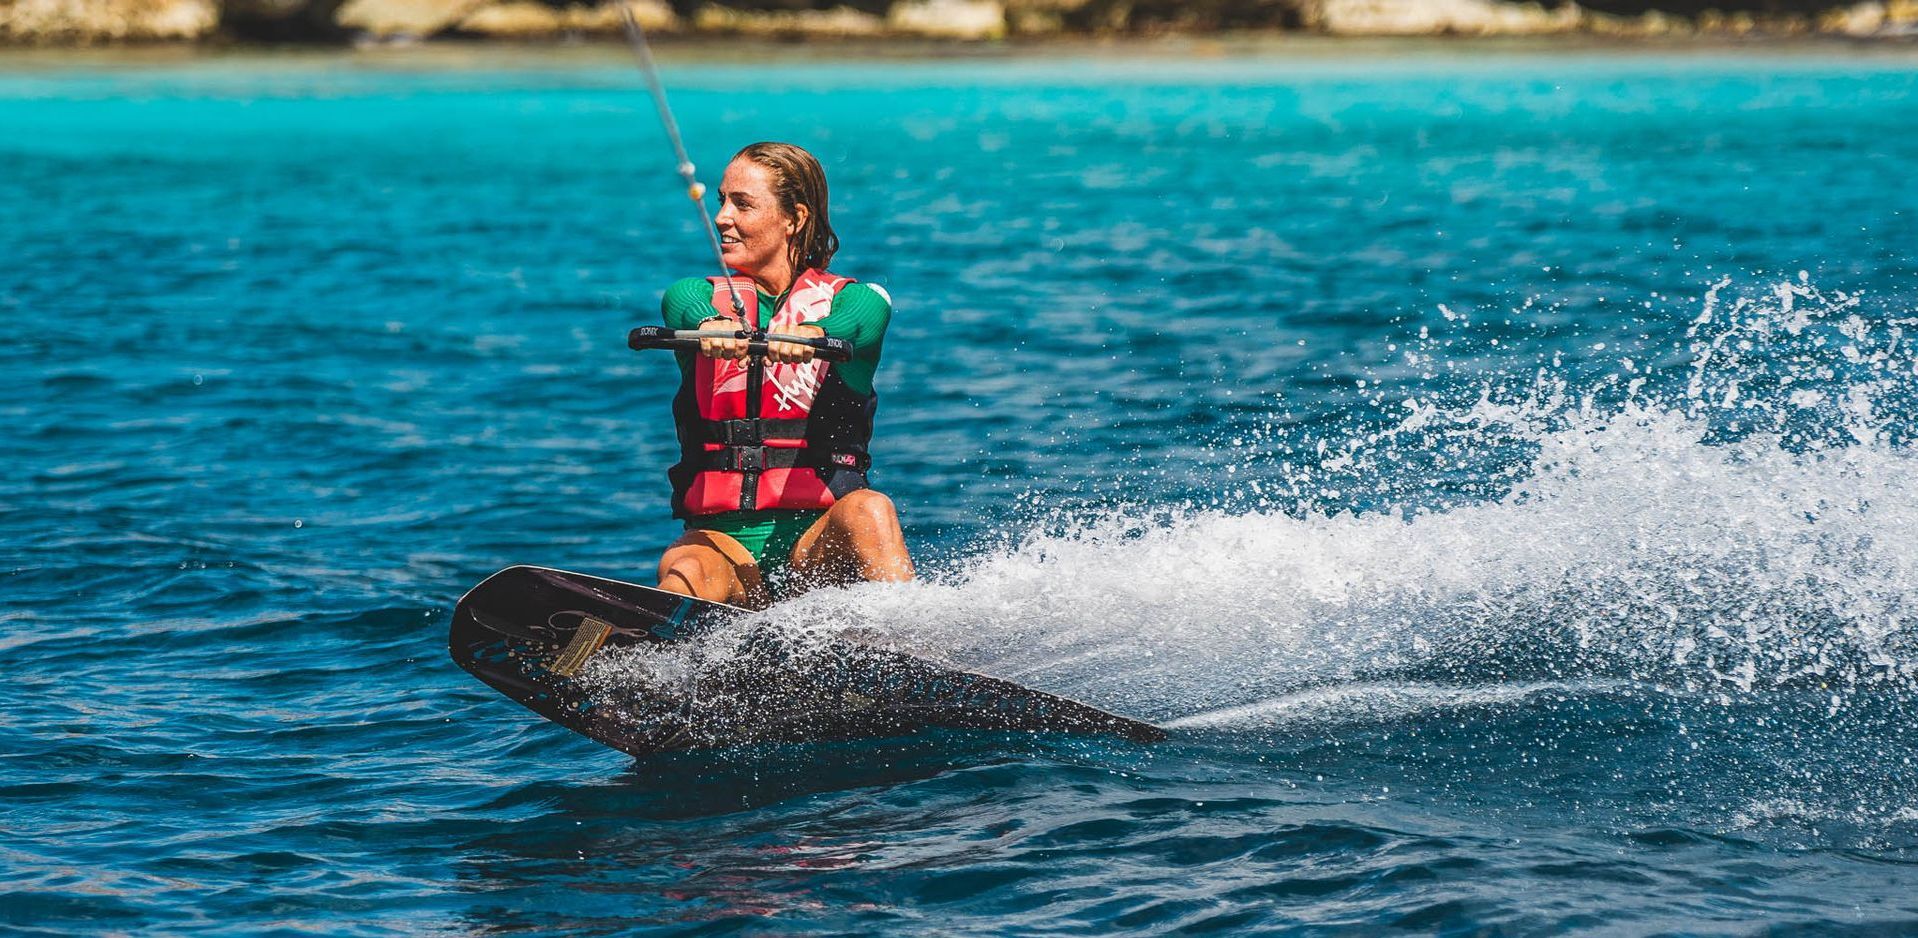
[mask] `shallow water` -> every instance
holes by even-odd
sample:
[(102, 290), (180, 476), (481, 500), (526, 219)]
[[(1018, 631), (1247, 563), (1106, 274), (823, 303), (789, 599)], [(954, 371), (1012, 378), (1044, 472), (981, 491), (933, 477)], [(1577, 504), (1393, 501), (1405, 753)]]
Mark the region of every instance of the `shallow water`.
[(875, 629), (978, 668), (1167, 724), (1167, 745), (966, 735), (629, 759), (534, 719), (456, 670), (442, 649), (451, 600), (494, 568), (525, 561), (642, 580), (674, 528), (663, 506), (672, 364), (622, 348), (625, 328), (654, 320), (659, 290), (707, 263), (636, 75), (600, 56), (431, 71), (357, 58), (24, 68), (0, 75), (0, 304), (12, 340), (0, 345), (0, 614), (10, 675), (0, 727), (0, 924), (40, 932), (1023, 934), (1616, 930), (1631, 933), (1918, 927), (1918, 785), (1914, 736), (1918, 325), (1918, 64), (1896, 56), (1431, 54), (1399, 59), (668, 63), (674, 103), (704, 168), (760, 137), (805, 142), (828, 164), (845, 273), (884, 283), (899, 303), (881, 381), (877, 482), (900, 503), (925, 582), (812, 593), (765, 615), (780, 629)]

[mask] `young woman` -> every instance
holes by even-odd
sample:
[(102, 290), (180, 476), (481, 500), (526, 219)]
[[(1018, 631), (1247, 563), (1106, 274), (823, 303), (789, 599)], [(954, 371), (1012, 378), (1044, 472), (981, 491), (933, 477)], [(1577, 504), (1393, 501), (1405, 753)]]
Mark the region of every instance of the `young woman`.
[[(666, 292), (661, 309), (668, 328), (710, 331), (697, 353), (680, 352), (681, 386), (672, 406), (683, 457), (671, 470), (674, 515), (686, 521), (686, 532), (667, 549), (658, 566), (659, 586), (669, 591), (756, 608), (770, 603), (773, 589), (865, 580), (904, 581), (914, 573), (892, 502), (866, 485), (867, 449), (876, 401), (873, 383), (890, 314), (890, 299), (882, 289), (826, 272), (839, 243), (829, 221), (826, 180), (820, 163), (800, 146), (756, 142), (734, 156), (721, 179), (716, 220), (724, 261), (737, 277), (680, 280)], [(761, 362), (748, 356), (747, 340), (731, 337), (744, 325), (771, 333), (844, 338), (854, 347), (852, 360), (832, 365), (815, 359), (811, 346), (773, 342)]]

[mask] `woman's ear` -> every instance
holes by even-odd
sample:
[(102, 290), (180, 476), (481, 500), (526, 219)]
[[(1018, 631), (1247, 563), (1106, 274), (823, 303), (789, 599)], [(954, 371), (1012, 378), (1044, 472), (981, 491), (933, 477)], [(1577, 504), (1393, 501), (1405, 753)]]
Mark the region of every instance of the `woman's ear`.
[(795, 203), (793, 213), (793, 218), (789, 234), (795, 234), (805, 229), (810, 217), (810, 207), (803, 203)]

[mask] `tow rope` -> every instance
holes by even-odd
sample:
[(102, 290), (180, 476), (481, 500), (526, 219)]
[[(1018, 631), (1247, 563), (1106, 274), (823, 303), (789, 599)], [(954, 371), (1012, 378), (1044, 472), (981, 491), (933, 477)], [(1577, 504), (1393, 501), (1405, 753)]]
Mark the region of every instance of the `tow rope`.
[(690, 159), (671, 108), (646, 36), (635, 18), (627, 0), (618, 0), (627, 38), (638, 60), (663, 125), (675, 154), (677, 172), (686, 184), (688, 197), (696, 207), (722, 277), (728, 288), (735, 313), (749, 331), (757, 332), (756, 324), (744, 324), (745, 307), (731, 271), (724, 262), (720, 238), (712, 216), (704, 200), (706, 189), (696, 178), (696, 168)]

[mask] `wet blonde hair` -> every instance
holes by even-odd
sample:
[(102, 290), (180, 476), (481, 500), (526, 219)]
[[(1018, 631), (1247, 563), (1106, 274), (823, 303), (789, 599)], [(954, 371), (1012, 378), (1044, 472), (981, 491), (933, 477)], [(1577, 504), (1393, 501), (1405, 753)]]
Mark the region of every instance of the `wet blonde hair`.
[(772, 173), (774, 194), (789, 217), (797, 218), (796, 205), (803, 204), (809, 208), (807, 220), (794, 234), (789, 245), (789, 259), (796, 274), (808, 268), (826, 269), (839, 248), (839, 241), (830, 224), (828, 204), (828, 191), (823, 167), (811, 153), (793, 144), (766, 141), (751, 144), (739, 150), (732, 160), (747, 159)]

